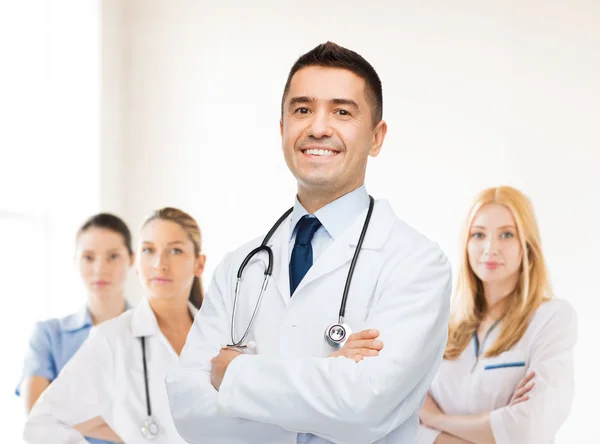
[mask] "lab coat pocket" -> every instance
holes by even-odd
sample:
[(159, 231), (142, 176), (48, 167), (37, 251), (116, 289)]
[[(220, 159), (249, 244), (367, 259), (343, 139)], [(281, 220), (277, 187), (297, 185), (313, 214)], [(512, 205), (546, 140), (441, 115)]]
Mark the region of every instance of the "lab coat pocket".
[(507, 351), (498, 356), (483, 359), (481, 363), (481, 388), (484, 392), (510, 398), (521, 380), (525, 377), (528, 365), (528, 357), (526, 353), (522, 351)]

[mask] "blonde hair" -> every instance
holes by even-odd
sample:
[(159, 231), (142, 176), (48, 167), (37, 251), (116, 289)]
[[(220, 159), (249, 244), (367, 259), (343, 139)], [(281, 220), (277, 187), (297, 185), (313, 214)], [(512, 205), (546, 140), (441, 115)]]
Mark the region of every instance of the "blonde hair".
[(485, 301), (482, 282), (476, 275), (470, 265), (467, 249), (473, 220), (480, 209), (486, 204), (501, 204), (512, 213), (516, 226), (521, 249), (523, 253), (519, 279), (514, 291), (509, 295), (498, 338), (484, 356), (489, 357), (496, 356), (508, 350), (518, 342), (526, 331), (530, 317), (542, 303), (552, 297), (548, 275), (541, 247), (540, 235), (532, 204), (526, 196), (517, 189), (506, 186), (485, 189), (475, 199), (464, 225), (461, 242), (462, 257), (452, 307), (447, 344), (444, 355), (444, 359), (455, 359), (464, 351), (483, 318), (488, 308)]
[[(196, 257), (200, 256), (202, 239), (201, 232), (199, 226), (194, 218), (183, 211), (176, 208), (166, 207), (155, 211), (143, 222), (142, 227), (155, 220), (162, 220), (174, 222), (180, 226), (185, 232), (188, 238), (193, 244)], [(195, 275), (189, 297), (189, 301), (198, 309), (202, 306), (204, 295), (202, 280)]]

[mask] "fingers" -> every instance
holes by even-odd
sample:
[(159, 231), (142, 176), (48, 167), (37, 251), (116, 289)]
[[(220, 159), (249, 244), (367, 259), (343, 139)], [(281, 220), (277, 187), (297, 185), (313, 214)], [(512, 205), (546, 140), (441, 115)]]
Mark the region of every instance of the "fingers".
[[(522, 398), (526, 394), (528, 393), (534, 388), (535, 384), (532, 380), (536, 373), (532, 371), (526, 375), (521, 381), (515, 390), (512, 399), (515, 400)], [(511, 405), (514, 403), (511, 401)]]
[(379, 355), (379, 351), (375, 349), (365, 348), (360, 348), (356, 349), (349, 349), (352, 350), (353, 354), (357, 354), (365, 357), (370, 356), (377, 356)]
[(529, 396), (525, 396), (517, 398), (512, 401), (511, 401), (510, 405), (515, 405), (529, 400), (530, 399)]
[(350, 335), (343, 348), (352, 348), (350, 349), (366, 348), (376, 350), (381, 350), (383, 347), (383, 341), (376, 339), (379, 335), (379, 331), (376, 329), (370, 329), (368, 330), (364, 330)]
[(329, 357), (336, 357), (343, 356), (358, 362), (365, 357), (378, 356), (380, 351), (383, 347), (383, 342), (377, 339), (379, 332), (377, 329), (368, 329), (350, 335), (342, 348), (330, 354)]
[(375, 339), (370, 339), (368, 340), (348, 340), (344, 347), (350, 349), (368, 349), (380, 351), (383, 347), (383, 342), (379, 340)]
[(528, 394), (535, 386), (535, 382), (532, 380), (535, 375), (535, 372), (530, 372), (521, 382), (515, 391), (511, 400), (510, 405), (514, 405), (528, 400), (530, 399)]
[(535, 372), (532, 371), (529, 373), (522, 379), (517, 388), (519, 388), (525, 386), (528, 382), (532, 380), (535, 375)]
[(363, 330), (359, 332), (351, 334), (348, 338), (348, 342), (352, 341), (361, 340), (365, 340), (374, 339), (378, 337), (380, 332), (376, 329), (369, 329), (367, 330)]
[(536, 383), (532, 382), (521, 388), (516, 390), (513, 396), (516, 398), (519, 398), (523, 396), (528, 393), (534, 388), (535, 384)]

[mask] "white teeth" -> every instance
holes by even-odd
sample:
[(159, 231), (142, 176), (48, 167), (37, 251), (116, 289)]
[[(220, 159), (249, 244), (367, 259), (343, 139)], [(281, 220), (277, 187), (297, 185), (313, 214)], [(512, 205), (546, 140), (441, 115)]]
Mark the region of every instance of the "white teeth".
[(320, 156), (332, 156), (338, 154), (334, 151), (327, 150), (321, 149), (309, 149), (305, 151), (306, 154)]

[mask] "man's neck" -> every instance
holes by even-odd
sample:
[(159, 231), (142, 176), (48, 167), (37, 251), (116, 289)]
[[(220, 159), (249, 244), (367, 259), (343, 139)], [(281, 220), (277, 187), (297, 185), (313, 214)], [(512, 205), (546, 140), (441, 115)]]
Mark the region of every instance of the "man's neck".
[(309, 189), (298, 185), (298, 199), (300, 203), (309, 214), (313, 214), (324, 207), (345, 195), (350, 193), (361, 187), (364, 183), (361, 183), (356, 186), (343, 188), (335, 190), (313, 189)]

